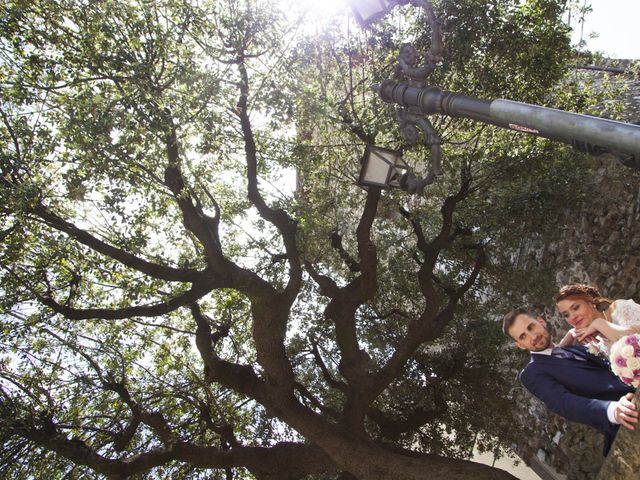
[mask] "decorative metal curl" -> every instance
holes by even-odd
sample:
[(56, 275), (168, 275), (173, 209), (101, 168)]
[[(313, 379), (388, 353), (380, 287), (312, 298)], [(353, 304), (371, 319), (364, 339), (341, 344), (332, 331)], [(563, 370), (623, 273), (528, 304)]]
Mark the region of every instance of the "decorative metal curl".
[(443, 48), (442, 37), (442, 24), (437, 18), (431, 2), (427, 0), (399, 0), (398, 4), (403, 5), (409, 3), (417, 7), (421, 7), (426, 11), (427, 17), (427, 22), (431, 30), (431, 43), (429, 51), (424, 55), (424, 61), (422, 66), (416, 66), (418, 58), (417, 50), (410, 44), (403, 44), (401, 47), (398, 62), (400, 72), (410, 79), (419, 82), (420, 86), (425, 86), (426, 79), (435, 69), (442, 60), (442, 52)]
[(406, 81), (387, 80), (371, 86), (385, 102), (402, 106), (398, 114), (401, 130), (408, 143), (416, 143), (422, 129), (425, 144), (431, 148), (432, 156), (428, 177), (442, 173), (440, 140), (432, 125), (423, 116), (435, 113), (451, 117), (466, 118), (483, 123), (573, 145), (577, 148), (593, 154), (611, 153), (623, 164), (640, 170), (640, 128), (636, 125), (503, 99), (480, 99), (453, 92), (444, 91), (433, 85), (427, 85), (427, 78), (441, 61), (442, 47), (442, 24), (437, 20), (431, 2), (427, 0), (380, 0), (379, 4), (385, 7), (365, 20), (359, 13), (358, 17), (362, 24), (366, 25), (387, 13), (395, 6), (410, 4), (424, 8), (431, 31), (431, 44), (429, 50), (422, 60), (413, 46), (405, 43), (400, 50), (396, 70), (397, 75), (407, 77)]
[[(398, 55), (396, 69), (397, 74), (408, 77), (410, 85), (421, 88), (426, 86), (427, 78), (442, 60), (442, 24), (437, 18), (431, 2), (426, 0), (398, 0), (397, 3), (401, 5), (408, 4), (424, 8), (427, 15), (427, 21), (431, 30), (431, 47), (422, 60), (422, 65), (419, 65), (419, 54), (413, 45), (409, 43), (402, 44)], [(419, 110), (411, 107), (397, 107), (397, 117), (403, 137), (408, 144), (412, 145), (416, 143), (422, 138), (424, 143), (430, 148), (431, 156), (430, 166), (425, 179), (420, 179), (414, 176), (420, 184), (417, 189), (420, 193), (425, 186), (434, 182), (437, 176), (442, 175), (442, 158), (441, 139), (431, 123)]]
[(432, 184), (437, 176), (442, 175), (442, 158), (441, 139), (429, 120), (422, 115), (416, 114), (409, 111), (409, 109), (399, 107), (397, 110), (397, 118), (400, 124), (400, 128), (404, 138), (411, 146), (416, 143), (423, 137), (424, 144), (430, 148), (431, 160), (426, 179), (430, 179), (425, 185)]

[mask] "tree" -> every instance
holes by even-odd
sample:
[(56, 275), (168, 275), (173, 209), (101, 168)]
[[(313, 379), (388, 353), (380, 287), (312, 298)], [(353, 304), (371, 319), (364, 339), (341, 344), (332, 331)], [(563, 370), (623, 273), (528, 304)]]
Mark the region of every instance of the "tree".
[[(55, 478), (82, 476), (294, 479), (314, 474), (314, 478), (513, 478), (509, 474), (465, 460), (476, 442), (498, 452), (514, 437), (509, 382), (492, 382), (505, 376), (496, 326), (487, 315), (493, 291), (499, 291), (507, 249), (521, 232), (496, 220), (506, 214), (515, 219), (542, 215), (549, 205), (566, 204), (568, 195), (550, 185), (560, 171), (566, 181), (578, 173), (564, 170), (573, 156), (561, 147), (462, 122), (440, 119), (436, 124), (447, 144), (447, 173), (422, 200), (355, 186), (356, 153), (363, 143), (400, 143), (389, 115), (366, 90), (367, 82), (389, 75), (400, 34), (388, 23), (372, 34), (345, 35), (335, 27), (310, 40), (300, 34), (301, 19), (288, 23), (286, 14), (262, 2), (85, 2), (33, 0), (7, 2), (2, 15), (2, 302), (1, 421), (3, 474), (22, 479), (52, 471)], [(435, 80), (450, 88), (487, 96), (498, 94), (539, 103), (556, 99), (563, 107), (589, 101), (581, 92), (555, 92), (571, 52), (561, 20), (562, 2), (495, 2), (441, 2), (438, 6), (447, 24), (445, 64)], [(276, 180), (295, 169), (301, 181), (295, 194), (278, 191)], [(407, 27), (426, 48), (429, 38), (419, 19)], [(526, 164), (534, 173), (513, 178)], [(417, 149), (417, 162), (428, 155)]]

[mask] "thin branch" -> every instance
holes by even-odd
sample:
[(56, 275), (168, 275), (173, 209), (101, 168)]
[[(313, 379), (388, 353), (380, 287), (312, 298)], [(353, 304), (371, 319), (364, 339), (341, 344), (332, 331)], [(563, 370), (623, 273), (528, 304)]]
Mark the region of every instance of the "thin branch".
[(24, 160), (21, 157), (21, 152), (19, 140), (14, 131), (4, 109), (0, 109), (0, 112), (2, 115), (3, 122), (12, 139), (16, 153), (16, 156), (19, 162)]
[(327, 367), (321, 355), (316, 341), (310, 338), (310, 342), (312, 347), (312, 353), (314, 357), (316, 363), (320, 369), (324, 378), (328, 385), (339, 390), (343, 392), (347, 392), (347, 385), (335, 379)]
[(41, 303), (47, 306), (57, 313), (71, 320), (80, 320), (98, 318), (109, 320), (123, 319), (138, 316), (153, 317), (163, 315), (195, 301), (214, 289), (216, 285), (212, 282), (208, 282), (200, 285), (196, 285), (189, 290), (164, 302), (150, 305), (127, 307), (119, 309), (96, 308), (78, 309), (58, 304), (53, 298), (43, 296), (34, 291), (33, 292)]
[(264, 398), (264, 386), (254, 371), (250, 366), (242, 365), (224, 361), (218, 357), (213, 348), (212, 335), (211, 328), (206, 318), (203, 314), (198, 304), (194, 302), (190, 306), (192, 315), (197, 324), (196, 335), (196, 345), (204, 364), (204, 369), (205, 379), (210, 382), (215, 381), (224, 385), (253, 397), (257, 402)]
[(66, 233), (76, 240), (94, 250), (118, 261), (131, 268), (158, 279), (170, 281), (191, 282), (199, 281), (203, 279), (203, 273), (192, 269), (179, 269), (149, 262), (127, 252), (121, 249), (108, 244), (93, 236), (88, 232), (79, 228), (50, 211), (47, 207), (40, 203), (30, 211), (40, 220), (47, 225), (55, 229)]
[(257, 149), (248, 112), (249, 81), (243, 57), (238, 61), (238, 68), (241, 76), (240, 89), (240, 96), (238, 102), (238, 115), (240, 120), (244, 142), (245, 154), (247, 165), (248, 197), (263, 218), (273, 224), (281, 234), (287, 255), (290, 269), (288, 282), (285, 288), (286, 301), (291, 305), (295, 299), (301, 287), (302, 275), (302, 269), (300, 255), (297, 247), (296, 238), (297, 223), (283, 210), (270, 208), (263, 199), (258, 187), (257, 169), (258, 165), (257, 156)]
[(310, 262), (305, 262), (305, 267), (307, 271), (311, 277), (316, 283), (319, 287), (321, 294), (331, 298), (335, 297), (339, 293), (339, 288), (333, 279), (327, 276), (320, 274)]
[(344, 248), (342, 242), (342, 237), (337, 230), (333, 230), (330, 235), (331, 245), (339, 254), (342, 259), (345, 263), (351, 272), (359, 272), (361, 269), (359, 263), (352, 258), (349, 254)]

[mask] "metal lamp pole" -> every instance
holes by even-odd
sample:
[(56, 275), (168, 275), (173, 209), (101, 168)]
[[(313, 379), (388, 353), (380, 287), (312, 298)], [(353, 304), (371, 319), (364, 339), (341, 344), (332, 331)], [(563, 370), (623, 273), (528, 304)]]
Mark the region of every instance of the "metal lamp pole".
[(384, 101), (419, 110), (424, 115), (437, 113), (449, 116), (467, 118), (498, 126), (555, 140), (572, 145), (580, 150), (595, 154), (610, 152), (616, 155), (626, 164), (640, 166), (640, 126), (596, 117), (571, 113), (555, 109), (506, 100), (482, 100), (456, 93), (444, 91), (434, 86), (418, 88), (405, 83), (398, 83), (388, 80), (373, 86)]
[(418, 193), (442, 173), (441, 162), (442, 155), (440, 138), (430, 122), (424, 115), (437, 114), (466, 118), (529, 134), (559, 141), (591, 154), (612, 153), (625, 165), (640, 169), (640, 126), (523, 103), (506, 100), (484, 100), (441, 90), (438, 86), (427, 85), (427, 78), (441, 59), (442, 48), (441, 33), (442, 27), (429, 0), (348, 0), (361, 26), (368, 27), (398, 5), (410, 4), (424, 8), (431, 31), (431, 46), (420, 66), (417, 52), (411, 44), (402, 44), (398, 60), (398, 70), (408, 79), (402, 83), (389, 80), (373, 86), (383, 100), (397, 105), (397, 115), (403, 136), (409, 144), (422, 140), (431, 150), (431, 164), (425, 179), (419, 179)]

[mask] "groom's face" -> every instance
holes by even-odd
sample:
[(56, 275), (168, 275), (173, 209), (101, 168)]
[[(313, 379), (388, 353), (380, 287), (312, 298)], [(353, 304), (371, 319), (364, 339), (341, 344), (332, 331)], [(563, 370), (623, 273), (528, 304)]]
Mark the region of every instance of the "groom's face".
[(509, 329), (510, 336), (514, 339), (516, 344), (519, 348), (535, 352), (542, 351), (549, 347), (551, 343), (550, 339), (550, 335), (546, 327), (546, 323), (541, 316), (533, 317), (526, 314), (520, 314), (515, 319), (512, 325)]

